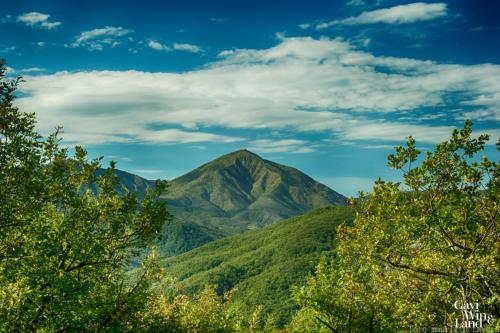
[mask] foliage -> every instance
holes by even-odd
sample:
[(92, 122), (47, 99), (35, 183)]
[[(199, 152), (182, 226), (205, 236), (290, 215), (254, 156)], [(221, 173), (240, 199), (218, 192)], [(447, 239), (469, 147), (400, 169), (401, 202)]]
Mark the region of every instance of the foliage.
[(406, 147), (398, 147), (395, 154), (389, 156), (389, 166), (404, 172), (404, 187), (399, 183), (377, 180), (372, 193), (352, 202), (358, 212), (353, 227), (341, 226), (338, 231), (339, 242), (337, 259), (329, 264), (322, 262), (304, 287), (295, 289), (295, 296), (303, 308), (291, 324), (292, 330), (314, 332), (328, 331), (337, 332), (385, 332), (404, 331), (412, 328), (453, 327), (462, 322), (463, 313), (453, 307), (454, 302), (480, 302), (480, 311), (494, 316), (496, 323), (489, 323), (489, 329), (499, 328), (499, 271), (500, 257), (499, 218), (500, 164), (478, 156), (488, 139), (487, 134), (473, 138), (471, 123), (466, 121), (463, 129), (453, 131), (451, 139), (437, 145), (433, 152), (427, 152), (424, 161), (416, 167), (419, 152), (415, 147), (415, 141), (410, 137)]
[(138, 331), (151, 332), (194, 333), (225, 333), (280, 332), (277, 328), (273, 317), (263, 315), (261, 307), (256, 307), (252, 313), (248, 316), (244, 315), (242, 311), (233, 305), (231, 293), (226, 293), (222, 296), (217, 295), (212, 289), (205, 289), (193, 297), (182, 295), (168, 297), (165, 293), (161, 293), (151, 298), (149, 303), (141, 317), (141, 321), (142, 325), (138, 327)]
[[(70, 158), (67, 149), (59, 147), (59, 128), (45, 140), (35, 130), (35, 115), (21, 112), (13, 105), (15, 89), (20, 80), (10, 81), (4, 79), (5, 68), (3, 60), (0, 64), (0, 310), (0, 331), (68, 331), (133, 330), (133, 315), (144, 306), (149, 287), (156, 275), (152, 259), (145, 261), (139, 278), (126, 284), (123, 275), (134, 254), (156, 236), (169, 216), (165, 206), (156, 199), (165, 186), (159, 181), (154, 192), (150, 189), (140, 203), (136, 194), (128, 192), (121, 196), (114, 189), (116, 182), (113, 162), (104, 174), (97, 175), (101, 160), (87, 161), (86, 150), (76, 146), (74, 157)], [(97, 186), (97, 193), (91, 190)]]
[(239, 305), (242, 311), (248, 315), (252, 313), (256, 306), (262, 305), (263, 314), (273, 313), (281, 326), (288, 321), (292, 313), (297, 309), (292, 300), (290, 286), (304, 283), (307, 276), (312, 270), (323, 254), (332, 254), (336, 229), (340, 223), (350, 223), (353, 218), (353, 211), (348, 207), (333, 206), (314, 210), (304, 215), (275, 223), (269, 226), (212, 242), (182, 255), (162, 260), (158, 264), (180, 281), (176, 284), (185, 292), (192, 295), (204, 289), (205, 285), (216, 285), (216, 291), (220, 295), (235, 288), (232, 302)]

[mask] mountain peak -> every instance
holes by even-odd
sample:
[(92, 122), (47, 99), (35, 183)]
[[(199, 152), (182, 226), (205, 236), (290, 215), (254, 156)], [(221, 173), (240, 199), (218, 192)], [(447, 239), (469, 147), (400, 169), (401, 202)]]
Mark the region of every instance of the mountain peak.
[(198, 169), (203, 170), (215, 170), (213, 169), (221, 170), (231, 168), (241, 169), (246, 169), (251, 172), (262, 167), (267, 168), (272, 162), (265, 160), (258, 155), (246, 149), (241, 149), (221, 156), (205, 164)]
[[(229, 153), (209, 162), (171, 182), (168, 197), (171, 206), (177, 206), (202, 207), (207, 210), (206, 216), (212, 225), (216, 218), (222, 224), (230, 223), (227, 218), (237, 217), (237, 222), (233, 220), (233, 224), (240, 224), (237, 229), (243, 229), (259, 226), (306, 212), (310, 209), (333, 204), (346, 204), (346, 200), (343, 196), (323, 185), (318, 183), (308, 176), (296, 169), (266, 160), (246, 149), (242, 149)], [(227, 228), (227, 224), (219, 227)], [(211, 218), (208, 211), (212, 211)]]
[[(253, 229), (284, 219), (304, 213), (314, 208), (332, 205), (344, 205), (348, 202), (343, 196), (296, 169), (267, 160), (248, 150), (244, 149), (229, 153), (209, 162), (170, 182), (169, 190), (164, 196), (176, 220), (186, 224), (182, 232), (191, 245), (187, 249), (207, 241)], [(180, 248), (175, 248), (179, 242), (175, 238), (172, 242), (175, 253)]]
[(215, 160), (215, 161), (220, 160), (234, 160), (244, 158), (263, 160), (260, 156), (246, 149), (240, 149), (227, 154), (220, 157)]
[(243, 156), (250, 155), (259, 157), (258, 155), (246, 149), (241, 149), (232, 152), (226, 155), (239, 155)]

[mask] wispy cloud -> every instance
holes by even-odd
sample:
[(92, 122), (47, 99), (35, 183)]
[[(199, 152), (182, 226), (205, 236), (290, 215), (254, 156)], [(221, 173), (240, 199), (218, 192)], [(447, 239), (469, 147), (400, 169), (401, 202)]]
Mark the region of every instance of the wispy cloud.
[(425, 133), (425, 138), (419, 137), (419, 141), (429, 142), (433, 143), (440, 142), (448, 138), (453, 128), (452, 126), (440, 126), (418, 125), (401, 123), (387, 122), (379, 122), (375, 121), (371, 123), (361, 123), (355, 127), (347, 127), (340, 130), (342, 137), (348, 140), (372, 140), (375, 138), (383, 138), (388, 141), (398, 141), (412, 134), (417, 134), (417, 136)]
[(249, 143), (249, 149), (261, 153), (276, 153), (280, 152), (301, 153), (309, 153), (315, 151), (316, 145), (308, 141), (303, 140), (291, 139), (276, 140), (264, 139), (254, 140)]
[(361, 6), (365, 6), (366, 4), (367, 3), (363, 0), (350, 0), (346, 2), (346, 5), (349, 6), (355, 6), (353, 7)]
[(350, 7), (361, 7), (365, 8), (378, 7), (382, 5), (383, 3), (387, 1), (388, 0), (368, 0), (370, 1), (364, 0), (348, 0), (345, 4), (345, 6)]
[(45, 70), (44, 68), (36, 67), (32, 67), (28, 68), (25, 68), (18, 71), (24, 73), (29, 73), (44, 72)]
[(81, 32), (79, 36), (76, 37), (74, 42), (66, 46), (73, 47), (84, 47), (90, 50), (103, 50), (106, 45), (113, 47), (118, 46), (121, 42), (121, 38), (133, 32), (133, 30), (121, 27), (107, 26), (105, 27)]
[(10, 47), (5, 47), (0, 49), (0, 53), (8, 53), (16, 50), (17, 48), (17, 46), (8, 46)]
[(159, 174), (164, 172), (164, 170), (156, 169), (134, 169), (136, 170), (131, 170), (133, 173), (138, 174), (155, 175)]
[(396, 6), (388, 8), (366, 11), (357, 16), (352, 16), (344, 19), (336, 20), (316, 25), (316, 29), (320, 30), (337, 25), (356, 25), (381, 23), (386, 24), (405, 24), (436, 19), (447, 15), (447, 3), (428, 3), (418, 2), (409, 4)]
[(203, 52), (203, 48), (199, 46), (191, 44), (185, 43), (173, 43), (172, 46), (166, 45), (154, 40), (150, 40), (146, 43), (148, 47), (157, 51), (164, 51), (168, 52), (173, 51), (181, 51), (193, 53), (199, 53)]
[(104, 157), (104, 158), (108, 160), (119, 161), (127, 162), (131, 162), (134, 160), (128, 156), (113, 155), (109, 155)]
[(160, 43), (154, 40), (149, 40), (147, 44), (149, 48), (159, 51), (167, 51), (167, 52), (172, 50), (172, 48), (166, 45)]
[(2, 24), (12, 21), (12, 15), (7, 15), (5, 16), (0, 18), (0, 24)]
[(41, 29), (51, 30), (61, 25), (63, 23), (56, 21), (52, 21), (54, 22), (49, 21), (50, 15), (38, 12), (30, 12), (18, 16), (16, 21), (24, 24), (30, 27)]
[(188, 131), (176, 129), (164, 129), (166, 130), (153, 131), (149, 131), (141, 133), (136, 137), (141, 141), (148, 143), (167, 143), (171, 142), (178, 143), (211, 142), (228, 143), (240, 141), (245, 139), (238, 137), (232, 137), (224, 135), (220, 135), (209, 133), (194, 131)]
[[(497, 119), (499, 114), (500, 66), (492, 64), (467, 65), (449, 64), (406, 58), (376, 56), (340, 39), (282, 38), (276, 46), (266, 49), (240, 49), (221, 52), (217, 61), (201, 69), (183, 73), (152, 73), (137, 71), (111, 71), (67, 72), (28, 77), (21, 87), (23, 94), (16, 102), (26, 112), (36, 111), (40, 120), (40, 129), (46, 133), (59, 123), (65, 125), (65, 139), (88, 144), (111, 142), (155, 142), (178, 143), (201, 142), (236, 142), (245, 138), (231, 134), (237, 129), (248, 129), (270, 133), (275, 130), (284, 130), (296, 133), (314, 133), (318, 136), (332, 138), (337, 142), (364, 142), (369, 140), (376, 144), (400, 142), (410, 135), (422, 142), (435, 143), (448, 136), (451, 126), (436, 125), (432, 117), (438, 114), (450, 124), (461, 124), (456, 118), (478, 110), (489, 110), (473, 114), (477, 118)], [(250, 143), (255, 147), (262, 149), (286, 150), (315, 149), (314, 142), (295, 137), (263, 137)], [(489, 123), (487, 127), (496, 132), (494, 123)], [(159, 124), (169, 129), (154, 130)], [(450, 112), (458, 107), (464, 110)], [(307, 142), (285, 141), (291, 139)]]
[(476, 110), (472, 111), (465, 112), (457, 117), (457, 118), (461, 120), (468, 119), (482, 121), (495, 121), (500, 122), (500, 112), (498, 112), (499, 108), (499, 106), (493, 108)]
[(229, 19), (224, 18), (213, 17), (212, 16), (209, 20), (213, 22), (220, 23), (225, 22)]
[(203, 52), (203, 49), (200, 47), (196, 45), (185, 43), (174, 43), (173, 45), (173, 49), (176, 50), (189, 52), (194, 53), (199, 53)]

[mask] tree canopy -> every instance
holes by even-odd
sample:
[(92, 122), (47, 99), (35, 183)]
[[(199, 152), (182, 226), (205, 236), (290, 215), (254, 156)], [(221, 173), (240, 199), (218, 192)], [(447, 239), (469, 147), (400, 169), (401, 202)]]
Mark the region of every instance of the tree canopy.
[(136, 281), (125, 281), (125, 271), (132, 257), (154, 237), (169, 217), (166, 207), (156, 199), (165, 186), (159, 181), (155, 192), (149, 191), (140, 203), (135, 193), (126, 193), (122, 196), (115, 191), (116, 179), (113, 162), (105, 174), (97, 176), (96, 172), (101, 164), (99, 159), (88, 161), (86, 151), (76, 146), (74, 156), (69, 157), (68, 149), (59, 146), (58, 129), (46, 139), (35, 131), (35, 115), (22, 112), (13, 105), (15, 90), (20, 80), (6, 80), (4, 63), (0, 62), (0, 307), (0, 331), (29, 331), (102, 330), (112, 326), (125, 328), (134, 326), (132, 314), (146, 301), (147, 288), (152, 280), (148, 278), (153, 271), (147, 268)]
[(403, 183), (378, 180), (372, 191), (351, 202), (357, 213), (353, 227), (341, 226), (338, 231), (339, 244), (335, 258), (329, 262), (323, 261), (317, 268), (316, 275), (309, 278), (308, 285), (295, 290), (296, 297), (303, 308), (294, 321), (302, 330), (332, 332), (390, 332), (422, 328), (459, 328), (471, 321), (461, 309), (457, 309), (457, 304), (477, 304), (481, 314), (489, 315), (490, 323), (483, 319), (482, 328), (498, 329), (500, 312), (499, 297), (500, 256), (499, 217), (500, 165), (479, 154), (489, 139), (488, 135), (472, 136), (472, 122), (466, 121), (463, 129), (453, 131), (450, 139), (437, 145), (433, 151), (428, 151), (420, 164), (418, 158), (420, 152), (410, 136), (406, 147), (400, 147), (388, 158), (390, 167), (403, 171)]

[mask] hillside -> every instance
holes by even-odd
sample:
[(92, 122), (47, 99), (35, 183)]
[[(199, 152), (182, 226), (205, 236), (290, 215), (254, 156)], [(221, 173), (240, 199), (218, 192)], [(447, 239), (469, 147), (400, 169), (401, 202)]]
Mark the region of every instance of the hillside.
[(244, 309), (260, 304), (264, 305), (265, 312), (275, 312), (281, 323), (288, 319), (291, 312), (295, 309), (289, 288), (293, 285), (301, 285), (323, 255), (331, 254), (335, 241), (335, 230), (339, 224), (352, 221), (353, 213), (350, 208), (330, 206), (318, 209), (301, 216), (278, 222), (265, 227), (215, 241), (178, 256), (164, 259), (160, 263), (169, 273), (180, 280), (179, 287), (190, 294), (198, 291), (206, 285), (216, 285), (219, 293), (236, 288), (235, 299)]
[[(115, 173), (118, 178), (120, 183), (116, 190), (120, 193), (124, 193), (125, 191), (136, 192), (139, 198), (142, 198), (148, 188), (155, 188), (155, 180), (148, 180), (137, 175), (124, 171), (115, 168)], [(107, 170), (102, 168), (97, 171), (97, 176), (102, 174)]]
[(160, 246), (163, 254), (168, 255), (180, 253), (210, 241), (267, 225), (279, 220), (302, 214), (312, 209), (329, 205), (346, 205), (346, 198), (296, 169), (265, 160), (253, 153), (246, 150), (239, 150), (216, 159), (182, 176), (171, 181), (168, 191), (164, 197), (175, 218), (174, 223), (166, 227), (163, 233), (164, 239)]

